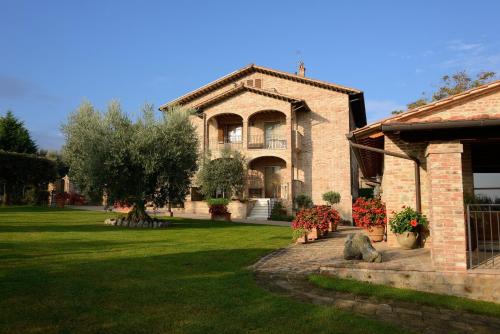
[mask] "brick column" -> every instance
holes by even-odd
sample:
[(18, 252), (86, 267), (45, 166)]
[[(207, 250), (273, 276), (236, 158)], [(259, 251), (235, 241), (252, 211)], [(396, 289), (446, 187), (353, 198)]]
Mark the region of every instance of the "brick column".
[(288, 183), (288, 198), (287, 212), (290, 216), (292, 214), (293, 202), (293, 195), (294, 197), (293, 188), (293, 169), (295, 161), (293, 157), (293, 145), (294, 147), (293, 138), (293, 131), (295, 119), (294, 114), (293, 108), (290, 108), (290, 116), (287, 116), (286, 121), (286, 137), (287, 145), (286, 143), (287, 154), (286, 154), (288, 158), (286, 163), (286, 167), (288, 171), (287, 181)]
[(429, 195), (430, 213), (430, 230), (432, 238), (431, 255), (433, 265), (437, 270), (448, 271), (461, 271), (466, 270), (466, 235), (464, 218), (462, 162), (463, 145), (457, 141), (448, 142), (431, 142), (428, 146), (426, 152), (430, 197)]
[(242, 148), (245, 152), (248, 148), (248, 120), (246, 119), (244, 119), (242, 123)]

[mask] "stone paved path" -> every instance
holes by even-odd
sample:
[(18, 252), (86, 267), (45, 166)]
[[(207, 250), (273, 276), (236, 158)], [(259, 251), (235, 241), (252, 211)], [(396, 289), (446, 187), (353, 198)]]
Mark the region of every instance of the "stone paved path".
[(378, 270), (382, 268), (395, 269), (411, 266), (413, 270), (425, 270), (430, 260), (428, 250), (422, 249), (400, 252), (387, 248), (382, 244), (375, 244), (376, 248), (381, 252), (385, 262), (381, 264), (365, 263), (342, 260), (343, 243), (348, 233), (361, 233), (359, 229), (348, 227), (343, 227), (329, 238), (303, 245), (292, 245), (269, 254), (250, 267), (255, 273), (258, 284), (269, 291), (304, 301), (316, 304), (329, 305), (370, 317), (385, 321), (412, 331), (423, 333), (500, 333), (500, 318), (496, 318), (441, 308), (430, 307), (417, 304), (400, 302), (392, 300), (380, 301), (353, 294), (331, 291), (319, 288), (308, 282), (307, 275), (311, 273), (318, 273), (320, 266), (329, 265), (367, 267), (376, 266)]

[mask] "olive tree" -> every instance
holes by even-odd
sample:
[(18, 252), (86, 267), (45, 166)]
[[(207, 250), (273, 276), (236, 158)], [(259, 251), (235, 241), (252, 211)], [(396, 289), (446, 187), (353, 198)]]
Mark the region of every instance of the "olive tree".
[(245, 182), (246, 164), (245, 159), (240, 152), (226, 149), (221, 152), (221, 157), (212, 160), (209, 156), (205, 158), (198, 175), (198, 181), (202, 193), (207, 197), (212, 197), (219, 192), (223, 198), (230, 198), (234, 195), (240, 195), (244, 188)]
[(118, 200), (133, 203), (133, 207), (127, 218), (133, 220), (150, 220), (145, 211), (145, 202), (151, 200), (160, 205), (184, 199), (190, 180), (197, 168), (197, 153), (198, 141), (195, 129), (189, 119), (189, 111), (175, 107), (161, 115), (159, 119), (155, 118), (153, 106), (145, 104), (140, 119), (134, 122), (122, 111), (119, 103), (115, 101), (109, 104), (106, 112), (99, 112), (88, 102), (84, 102), (69, 118), (67, 123), (61, 126), (67, 140), (63, 148), (63, 156), (70, 169), (69, 175), (85, 194), (93, 198), (99, 198), (105, 190), (110, 201)]

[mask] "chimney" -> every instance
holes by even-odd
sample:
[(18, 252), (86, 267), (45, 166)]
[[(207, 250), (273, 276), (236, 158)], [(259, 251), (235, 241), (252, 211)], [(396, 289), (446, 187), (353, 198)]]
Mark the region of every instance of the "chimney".
[(299, 65), (298, 71), (297, 75), (303, 77), (305, 77), (305, 73), (306, 69), (305, 68), (304, 63), (302, 60)]

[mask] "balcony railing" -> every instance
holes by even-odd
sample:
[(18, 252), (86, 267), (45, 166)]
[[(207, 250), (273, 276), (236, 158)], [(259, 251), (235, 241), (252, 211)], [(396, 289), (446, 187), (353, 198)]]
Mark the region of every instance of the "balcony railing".
[(248, 149), (272, 149), (270, 150), (279, 149), (287, 149), (287, 141), (285, 136), (274, 135), (272, 136), (254, 135), (250, 135), (248, 139)]
[(468, 262), (469, 269), (477, 268), (486, 269), (500, 269), (500, 204), (467, 204), (467, 240)]
[(242, 138), (238, 136), (239, 137), (233, 137), (222, 140), (213, 139), (209, 140), (209, 149), (212, 150), (221, 150), (225, 149), (240, 150), (242, 149)]

